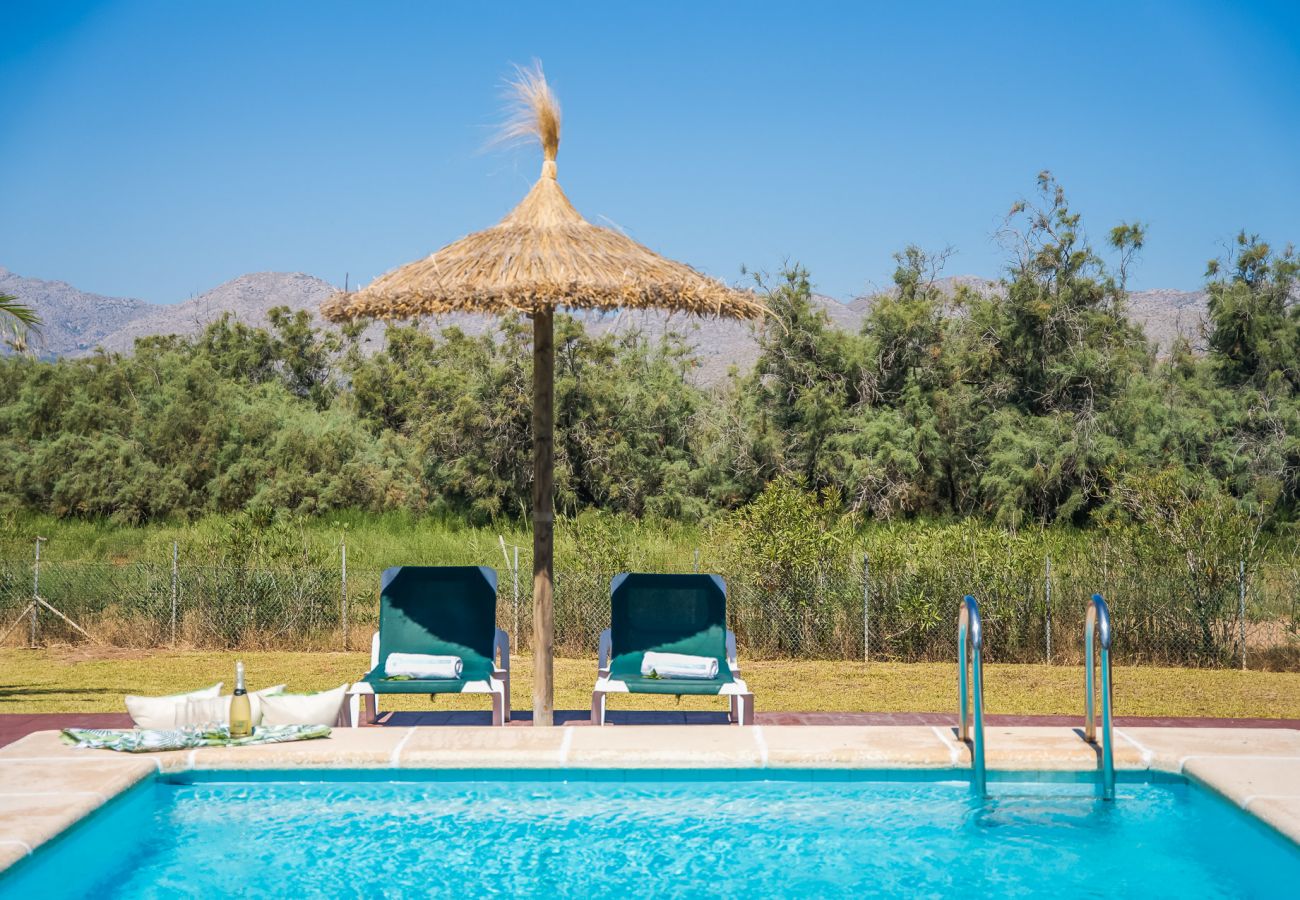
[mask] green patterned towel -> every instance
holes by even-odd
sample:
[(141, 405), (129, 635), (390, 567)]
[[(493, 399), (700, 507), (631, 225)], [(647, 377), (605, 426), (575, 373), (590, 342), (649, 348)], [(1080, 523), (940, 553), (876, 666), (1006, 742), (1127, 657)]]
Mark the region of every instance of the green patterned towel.
[(174, 730), (128, 730), (67, 728), (62, 731), (62, 741), (78, 748), (93, 749), (105, 749), (133, 753), (181, 750), (202, 747), (224, 747), (299, 741), (328, 737), (331, 731), (330, 727), (321, 725), (281, 725), (255, 728), (252, 735), (232, 739), (226, 726), (205, 729), (193, 728)]

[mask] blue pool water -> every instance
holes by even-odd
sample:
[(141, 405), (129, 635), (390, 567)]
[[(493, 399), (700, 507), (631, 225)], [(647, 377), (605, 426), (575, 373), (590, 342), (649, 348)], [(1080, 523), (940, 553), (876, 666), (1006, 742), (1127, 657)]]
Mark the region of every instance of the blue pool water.
[(867, 772), (724, 772), (556, 772), (428, 773), (354, 772), (199, 773), (147, 783), (120, 798), (0, 878), (0, 897), (346, 896), (389, 897), (503, 894), (568, 896), (817, 897), (876, 895), (952, 897), (957, 890), (992, 896), (1292, 897), (1300, 880), (1300, 848), (1200, 788), (1172, 778), (1121, 782), (1116, 803), (1095, 800), (1092, 778), (1059, 777), (1042, 781), (994, 781), (983, 803), (949, 773)]

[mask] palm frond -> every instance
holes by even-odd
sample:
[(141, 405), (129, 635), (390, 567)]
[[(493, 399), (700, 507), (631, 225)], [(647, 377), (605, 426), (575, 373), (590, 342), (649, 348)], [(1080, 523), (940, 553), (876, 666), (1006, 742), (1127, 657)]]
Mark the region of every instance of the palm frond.
[(11, 295), (0, 293), (0, 320), (4, 325), (6, 330), (30, 329), (34, 331), (39, 329), (43, 322), (32, 307), (19, 301), (17, 297)]

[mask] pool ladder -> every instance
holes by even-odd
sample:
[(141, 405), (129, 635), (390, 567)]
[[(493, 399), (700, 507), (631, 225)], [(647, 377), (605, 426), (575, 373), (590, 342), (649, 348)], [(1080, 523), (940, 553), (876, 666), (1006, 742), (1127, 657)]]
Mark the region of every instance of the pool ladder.
[(1111, 620), (1108, 606), (1101, 594), (1093, 594), (1088, 605), (1085, 626), (1085, 739), (1091, 743), (1096, 744), (1095, 676), (1094, 669), (1098, 661), (1095, 655), (1094, 633), (1099, 638), (1101, 681), (1101, 722), (1102, 800), (1113, 801), (1115, 794), (1115, 777), (1113, 752), (1112, 705), (1112, 687), (1110, 653), (1112, 634)]
[[(982, 631), (978, 604), (975, 598), (968, 594), (963, 599), (958, 618), (960, 717), (959, 738), (964, 743), (971, 741), (971, 709), (973, 705), (973, 729), (971, 786), (974, 793), (981, 798), (986, 795), (986, 781), (982, 681)], [(970, 668), (970, 690), (968, 691), (968, 664)]]

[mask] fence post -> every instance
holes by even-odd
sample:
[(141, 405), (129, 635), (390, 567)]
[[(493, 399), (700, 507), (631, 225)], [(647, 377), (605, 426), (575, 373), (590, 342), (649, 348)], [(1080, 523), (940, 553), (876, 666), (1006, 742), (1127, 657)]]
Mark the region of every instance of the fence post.
[(514, 544), (513, 561), (513, 566), (511, 570), (514, 625), (513, 639), (517, 648), (521, 640), (519, 617), (519, 583), (518, 579), (519, 565), (519, 546)]
[(1239, 560), (1239, 635), (1241, 662), (1242, 671), (1246, 670), (1247, 665), (1246, 654), (1246, 583), (1245, 564), (1244, 560)]
[(694, 549), (694, 573), (698, 574), (700, 571), (700, 552), (698, 547)]
[(868, 554), (863, 553), (863, 602), (864, 606), (863, 619), (864, 647), (864, 662), (870, 663), (869, 624), (869, 583), (870, 567)]
[(341, 610), (342, 646), (344, 651), (349, 650), (348, 594), (347, 575), (346, 542), (345, 538), (341, 538)]
[(1051, 558), (1049, 552), (1045, 558), (1045, 633), (1046, 661), (1050, 665), (1052, 661), (1052, 630), (1051, 626), (1052, 616), (1052, 596)]
[(40, 551), (42, 542), (47, 539), (38, 536), (35, 541), (35, 556), (33, 574), (33, 595), (31, 608), (29, 645), (30, 649), (36, 649), (37, 644), (38, 622), (39, 596)]
[(171, 572), (171, 610), (170, 618), (171, 646), (175, 649), (177, 637), (178, 595), (178, 541), (174, 541)]

